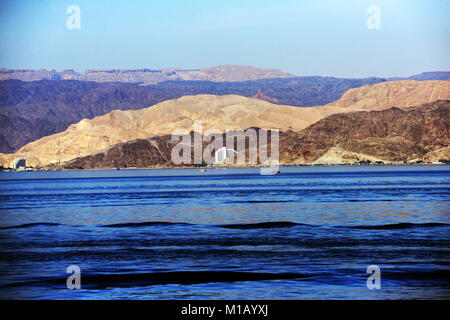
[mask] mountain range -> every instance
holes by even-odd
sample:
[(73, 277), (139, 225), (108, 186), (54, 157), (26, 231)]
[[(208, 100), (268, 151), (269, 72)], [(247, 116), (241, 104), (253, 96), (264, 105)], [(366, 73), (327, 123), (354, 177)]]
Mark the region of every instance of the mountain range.
[[(339, 99), (346, 90), (387, 81), (382, 78), (348, 79), (329, 77), (289, 77), (285, 73), (250, 67), (228, 66), (202, 69), (206, 74), (215, 74), (231, 82), (197, 81), (177, 80), (142, 86), (137, 83), (83, 81), (79, 80), (44, 80), (32, 81), (8, 80), (0, 81), (0, 152), (9, 153), (14, 152), (27, 143), (52, 134), (63, 131), (71, 124), (83, 119), (103, 115), (113, 110), (132, 110), (144, 108), (166, 100), (174, 99), (187, 95), (209, 94), (218, 95), (226, 95), (233, 94), (255, 98), (278, 104), (304, 107), (324, 105)], [(16, 78), (34, 80), (44, 78), (64, 79), (64, 77), (47, 77), (44, 71), (44, 76), (27, 77), (23, 75), (34, 74), (39, 71), (27, 70), (22, 72), (3, 69), (3, 79), (20, 74)], [(444, 79), (447, 72), (424, 73), (419, 79)], [(282, 77), (242, 81), (237, 80), (262, 77), (277, 76)], [(134, 73), (122, 71), (118, 74)], [(225, 71), (219, 72), (223, 67)]]
[(244, 81), (269, 78), (292, 78), (296, 76), (274, 69), (258, 68), (250, 66), (223, 65), (219, 66), (196, 69), (171, 68), (165, 69), (143, 69), (133, 70), (111, 69), (98, 69), (88, 70), (84, 73), (79, 73), (73, 70), (66, 70), (59, 72), (52, 70), (32, 70), (26, 69), (16, 70), (0, 69), (0, 80), (15, 79), (25, 81), (50, 80), (74, 80), (104, 82), (121, 82), (132, 83), (153, 84), (166, 81), (175, 80), (191, 80), (200, 81), (229, 82)]
[[(71, 69), (59, 72), (54, 70), (50, 70), (42, 69), (38, 70), (24, 69), (12, 69), (0, 68), (0, 80), (4, 80), (13, 79), (25, 81), (52, 80), (73, 80), (103, 82), (118, 82), (148, 84), (154, 84), (167, 81), (182, 81), (184, 80), (222, 82), (238, 82), (262, 79), (279, 78), (295, 78), (298, 76), (275, 69), (259, 68), (251, 66), (227, 65), (195, 69), (172, 68), (160, 69), (138, 69), (134, 70), (124, 69), (93, 69), (87, 70), (83, 73), (79, 73)], [(420, 81), (429, 80), (450, 80), (450, 72), (440, 71), (427, 72), (407, 77), (395, 77), (385, 78), (389, 81), (400, 80), (416, 80)]]
[(101, 83), (86, 81), (64, 80), (43, 80), (28, 82), (16, 80), (8, 80), (0, 81), (0, 152), (14, 152), (27, 143), (48, 135), (65, 130), (69, 125), (83, 119), (103, 115), (113, 110), (132, 110), (144, 108), (164, 101), (188, 95), (208, 94), (221, 95), (235, 94), (248, 97), (254, 97), (275, 103), (297, 106), (310, 106), (327, 104), (337, 99), (348, 89), (386, 81), (382, 79), (373, 78), (365, 79), (347, 79), (316, 77), (304, 77), (285, 79), (267, 79), (239, 82), (183, 81), (172, 81), (146, 86), (130, 83)]
[[(299, 108), (291, 106), (276, 105), (265, 101), (233, 95), (220, 96), (208, 95), (187, 96), (177, 99), (166, 101), (145, 109), (124, 111), (116, 110), (91, 120), (85, 119), (68, 127), (65, 131), (39, 139), (26, 145), (14, 154), (0, 156), (5, 164), (17, 157), (25, 157), (30, 165), (38, 166), (61, 161), (68, 161), (77, 157), (89, 155), (116, 144), (138, 139), (168, 135), (176, 129), (194, 130), (194, 121), (201, 120), (203, 124), (203, 130), (215, 128), (223, 133), (226, 129), (256, 127), (264, 129), (275, 128), (285, 131), (300, 132), (307, 127), (333, 114), (357, 111), (384, 110), (392, 107), (403, 108), (421, 105), (439, 100), (450, 100), (450, 86), (448, 81), (426, 81), (422, 82), (407, 80), (403, 81), (384, 82), (347, 91), (340, 99), (327, 105), (307, 108)], [(315, 152), (313, 156), (304, 161), (317, 161)], [(437, 150), (434, 145), (428, 149), (424, 148), (427, 152)], [(323, 151), (333, 146), (326, 144)], [(329, 134), (333, 137), (334, 131), (330, 129)], [(323, 150), (315, 146), (314, 150)], [(299, 140), (306, 145), (305, 140)], [(300, 150), (306, 149), (299, 146)]]
[[(294, 164), (317, 163), (326, 164), (368, 162), (384, 162), (437, 161), (450, 158), (450, 135), (450, 100), (441, 100), (416, 107), (411, 107), (402, 109), (393, 107), (389, 109), (378, 111), (361, 111), (337, 114), (329, 116), (298, 132), (291, 130), (280, 133), (280, 164)], [(154, 166), (169, 167), (174, 166), (171, 160), (171, 152), (176, 143), (172, 141), (170, 134), (146, 139), (139, 139), (116, 144), (87, 156), (74, 158), (61, 166), (66, 169), (86, 169), (105, 168), (150, 167)], [(248, 162), (248, 141), (246, 141), (246, 153)], [(226, 141), (224, 133), (222, 141)], [(203, 143), (203, 151), (207, 143)], [(232, 147), (237, 148), (236, 143)], [(193, 136), (192, 130), (189, 134)], [(186, 165), (195, 164), (191, 162)]]

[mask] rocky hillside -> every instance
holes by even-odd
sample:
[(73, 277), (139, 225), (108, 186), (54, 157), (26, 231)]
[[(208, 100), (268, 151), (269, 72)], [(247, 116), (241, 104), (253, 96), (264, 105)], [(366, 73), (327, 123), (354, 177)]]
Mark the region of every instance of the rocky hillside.
[(425, 104), (421, 106), (402, 109), (394, 107), (386, 110), (365, 112), (354, 112), (331, 115), (315, 123), (298, 133), (292, 133), (287, 145), (283, 148), (284, 158), (287, 162), (310, 163), (314, 162), (321, 163), (343, 163), (364, 160), (370, 160), (369, 156), (374, 160), (379, 160), (390, 162), (421, 160), (429, 153), (448, 147), (450, 143), (450, 100), (445, 100)]
[(156, 166), (165, 167), (173, 167), (171, 160), (171, 151), (174, 145), (170, 140), (170, 136), (164, 136), (147, 139), (139, 139), (114, 145), (105, 149), (88, 156), (76, 158), (61, 165), (50, 165), (49, 167), (69, 169), (84, 169), (107, 168), (147, 167), (152, 167)]
[[(370, 161), (397, 162), (422, 160), (427, 161), (436, 161), (450, 158), (450, 101), (438, 101), (421, 106), (403, 109), (393, 108), (381, 111), (364, 111), (341, 114), (335, 114), (323, 119), (299, 132), (290, 130), (280, 133), (280, 161), (285, 164), (324, 163), (352, 163), (362, 161)], [(170, 141), (170, 135), (166, 135), (149, 139), (141, 139), (117, 144), (88, 156), (76, 158), (64, 164), (64, 168), (69, 169), (143, 167), (161, 166), (170, 167), (174, 166), (170, 158), (172, 149), (176, 143)], [(248, 160), (248, 141), (245, 148)], [(203, 149), (208, 144), (204, 142)]]

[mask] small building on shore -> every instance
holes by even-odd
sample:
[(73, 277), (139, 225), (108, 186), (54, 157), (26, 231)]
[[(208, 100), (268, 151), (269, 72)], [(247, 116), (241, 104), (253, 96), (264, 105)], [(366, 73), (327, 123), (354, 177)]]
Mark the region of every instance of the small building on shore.
[(11, 168), (15, 170), (18, 170), (22, 168), (25, 169), (26, 167), (26, 159), (22, 158), (18, 158), (14, 160), (13, 160), (11, 164)]

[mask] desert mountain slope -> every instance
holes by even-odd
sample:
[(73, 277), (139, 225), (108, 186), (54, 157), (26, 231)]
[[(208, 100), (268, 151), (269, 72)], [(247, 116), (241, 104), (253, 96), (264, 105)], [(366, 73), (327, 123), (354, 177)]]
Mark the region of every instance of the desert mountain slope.
[[(268, 102), (234, 95), (220, 96), (207, 95), (187, 96), (178, 99), (166, 101), (145, 109), (125, 111), (116, 110), (91, 120), (85, 119), (68, 127), (66, 131), (39, 139), (24, 146), (14, 155), (0, 155), (3, 164), (8, 165), (12, 159), (19, 156), (27, 159), (29, 165), (42, 165), (59, 161), (65, 161), (78, 157), (88, 155), (114, 144), (131, 140), (171, 134), (177, 129), (194, 130), (194, 122), (198, 120), (203, 122), (203, 131), (210, 129), (216, 129), (222, 132), (228, 129), (255, 127), (266, 129), (274, 129), (298, 131), (331, 114), (361, 110), (380, 109), (389, 108), (391, 103), (395, 103), (402, 107), (409, 106), (403, 101), (408, 100), (412, 105), (433, 101), (437, 97), (445, 97), (450, 100), (449, 83), (444, 81), (419, 82), (413, 81), (406, 81), (407, 86), (412, 89), (404, 90), (396, 86), (397, 90), (392, 90), (390, 85), (385, 83), (359, 88), (364, 93), (353, 92), (354, 99), (350, 99), (353, 104), (342, 103), (349, 100), (346, 94), (333, 105), (319, 107), (303, 108), (275, 105)], [(372, 98), (366, 98), (374, 95), (379, 96), (379, 104), (373, 105)], [(415, 94), (417, 98), (411, 99), (410, 94)], [(382, 91), (387, 90), (387, 94)]]
[[(385, 161), (393, 162), (408, 161), (415, 159), (422, 159), (425, 154), (450, 146), (450, 100), (441, 100), (420, 106), (401, 109), (395, 107), (379, 111), (364, 111), (336, 114), (331, 115), (315, 123), (298, 133), (292, 139), (287, 148), (293, 160), (303, 162), (334, 163), (353, 162), (359, 160), (348, 154), (349, 158), (345, 159), (345, 153), (361, 154)], [(341, 159), (332, 159), (337, 153), (341, 153)]]
[[(280, 133), (280, 162), (284, 164), (307, 163), (351, 163), (361, 161), (382, 162), (393, 162), (417, 160), (434, 161), (441, 159), (449, 159), (450, 131), (450, 101), (438, 101), (421, 106), (403, 109), (393, 108), (381, 111), (362, 111), (343, 114), (335, 114), (323, 119), (299, 132), (290, 130)], [(79, 168), (104, 168), (127, 167), (174, 166), (171, 160), (171, 151), (177, 142), (172, 142), (169, 135), (146, 139), (140, 139), (117, 144), (88, 156), (80, 157), (66, 163), (62, 166), (70, 169)], [(248, 143), (246, 152), (248, 160)], [(203, 149), (208, 144), (204, 142)]]
[(450, 99), (450, 82), (446, 81), (426, 81), (420, 82), (412, 80), (403, 80), (401, 81), (392, 81), (380, 83), (369, 86), (365, 86), (355, 89), (350, 89), (345, 92), (339, 100), (330, 103), (326, 106), (349, 107), (356, 110), (358, 109), (365, 110), (380, 110), (393, 107), (401, 108), (411, 106), (417, 106), (429, 102), (439, 100), (445, 100)]

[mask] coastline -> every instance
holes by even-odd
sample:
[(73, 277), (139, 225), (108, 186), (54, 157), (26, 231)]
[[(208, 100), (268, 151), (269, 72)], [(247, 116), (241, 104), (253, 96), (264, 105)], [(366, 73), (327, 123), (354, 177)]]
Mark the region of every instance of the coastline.
[[(123, 168), (111, 167), (77, 169), (57, 168), (40, 168), (28, 170), (1, 170), (0, 173), (17, 172), (63, 172), (106, 171), (110, 171), (114, 170), (119, 171), (152, 170), (174, 170), (191, 169), (204, 170), (227, 169), (250, 169), (271, 168), (267, 166), (258, 165), (256, 166), (252, 166), (171, 166), (163, 167), (165, 166), (142, 167), (127, 167)], [(282, 164), (277, 167), (282, 168), (322, 168), (345, 167), (393, 167), (408, 166), (412, 167), (429, 166), (442, 166), (449, 165), (449, 163), (387, 163), (383, 164), (369, 163), (363, 164), (312, 164), (290, 165), (284, 165)]]

